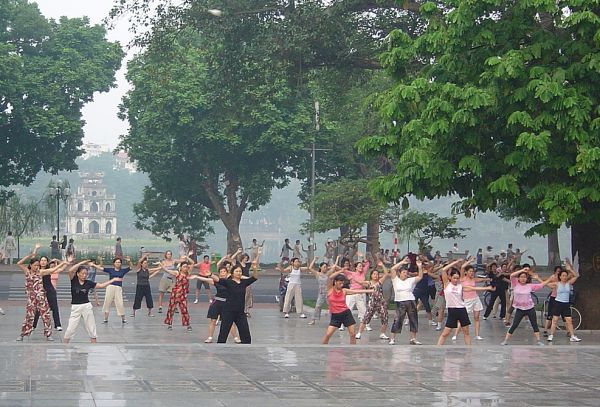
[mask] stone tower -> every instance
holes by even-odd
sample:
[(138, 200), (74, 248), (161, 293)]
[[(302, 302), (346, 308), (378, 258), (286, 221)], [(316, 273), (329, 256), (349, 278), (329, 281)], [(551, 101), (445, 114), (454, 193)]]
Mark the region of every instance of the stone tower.
[(103, 173), (80, 173), (81, 183), (77, 190), (77, 193), (71, 195), (68, 207), (67, 232), (68, 234), (80, 239), (95, 239), (106, 238), (115, 239), (117, 232), (116, 199), (116, 194), (108, 194), (106, 186), (103, 183)]

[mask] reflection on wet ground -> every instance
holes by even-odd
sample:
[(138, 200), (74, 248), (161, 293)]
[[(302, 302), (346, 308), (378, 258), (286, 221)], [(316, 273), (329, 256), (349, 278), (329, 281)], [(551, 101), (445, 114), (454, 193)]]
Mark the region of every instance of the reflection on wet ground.
[[(483, 326), (482, 335), (487, 338), (470, 348), (449, 341), (447, 346), (409, 346), (405, 331), (400, 336), (399, 345), (390, 346), (379, 340), (376, 331), (366, 334), (357, 346), (347, 346), (347, 332), (340, 332), (333, 345), (323, 346), (318, 344), (326, 324), (324, 320), (319, 327), (308, 327), (303, 319), (283, 320), (277, 311), (267, 308), (255, 310), (250, 321), (254, 337), (253, 346), (202, 344), (207, 323), (199, 317), (205, 310), (196, 310), (198, 322), (192, 335), (180, 328), (168, 333), (157, 318), (139, 318), (122, 328), (116, 322), (98, 327), (99, 345), (88, 344), (81, 330), (73, 343), (67, 346), (43, 341), (39, 331), (23, 344), (14, 342), (23, 310), (14, 307), (0, 322), (0, 406), (184, 406), (335, 406), (597, 406), (600, 392), (600, 348), (597, 333), (581, 333), (584, 342), (572, 346), (563, 338), (554, 346), (534, 347), (529, 326), (517, 331), (512, 346), (499, 346), (504, 329), (495, 320)], [(419, 338), (424, 343), (433, 343), (438, 333), (423, 322)]]

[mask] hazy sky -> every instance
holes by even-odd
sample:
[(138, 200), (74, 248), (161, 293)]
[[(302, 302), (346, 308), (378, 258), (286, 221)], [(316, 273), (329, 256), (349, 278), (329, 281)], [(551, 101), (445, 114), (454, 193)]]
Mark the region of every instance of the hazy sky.
[[(118, 106), (122, 97), (129, 88), (125, 78), (126, 62), (124, 59), (121, 70), (117, 74), (117, 87), (106, 93), (97, 93), (94, 97), (94, 101), (86, 105), (83, 110), (83, 117), (86, 122), (84, 129), (84, 143), (90, 142), (109, 145), (113, 149), (118, 143), (118, 138), (127, 131), (127, 124), (117, 118)], [(113, 4), (113, 0), (38, 0), (36, 1), (44, 17), (57, 19), (62, 16), (73, 17), (88, 16), (92, 24), (102, 23), (102, 19), (106, 17)], [(113, 41), (119, 41), (123, 47), (130, 41), (131, 37), (128, 31), (127, 22), (123, 22), (113, 30), (108, 32), (108, 40)]]

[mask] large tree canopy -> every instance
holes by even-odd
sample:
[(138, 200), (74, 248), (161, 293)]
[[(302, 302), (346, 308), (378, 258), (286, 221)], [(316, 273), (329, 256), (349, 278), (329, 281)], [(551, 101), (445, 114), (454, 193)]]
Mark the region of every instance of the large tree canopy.
[(452, 194), (461, 197), (460, 207), (464, 212), (494, 210), (500, 205), (514, 208), (517, 214), (538, 222), (532, 232), (546, 233), (565, 223), (572, 226), (573, 251), (579, 251), (583, 278), (580, 287), (579, 305), (584, 309), (584, 324), (589, 327), (600, 327), (600, 311), (592, 302), (600, 290), (600, 267), (598, 221), (600, 214), (600, 105), (600, 6), (595, 0), (518, 0), (509, 2), (496, 0), (445, 1), (444, 9), (428, 2), (420, 8), (422, 17), (428, 19), (426, 32), (414, 39), (404, 32), (396, 31), (389, 37), (389, 50), (382, 57), (383, 63), (398, 82), (380, 101), (383, 119), (388, 125), (387, 133), (368, 138), (361, 142), (361, 150), (399, 159), (395, 173), (380, 177), (373, 185), (377, 194), (394, 201), (411, 193), (419, 198), (431, 198)]
[(123, 54), (119, 44), (106, 41), (104, 28), (100, 26), (90, 26), (88, 19), (72, 19), (62, 18), (58, 21), (44, 19), (35, 4), (30, 4), (25, 0), (0, 0), (0, 188), (18, 184), (29, 185), (40, 170), (52, 172), (75, 169), (75, 158), (80, 155), (83, 134), (82, 127), (81, 110), (84, 104), (91, 101), (95, 92), (107, 91), (114, 85), (115, 73), (120, 65)]

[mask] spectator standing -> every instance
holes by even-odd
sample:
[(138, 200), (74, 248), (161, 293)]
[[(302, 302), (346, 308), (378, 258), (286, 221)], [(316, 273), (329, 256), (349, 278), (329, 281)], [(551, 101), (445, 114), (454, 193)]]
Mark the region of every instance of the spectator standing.
[(282, 264), (287, 266), (289, 264), (290, 258), (290, 251), (294, 251), (293, 250), (289, 243), (289, 238), (284, 239), (284, 244), (282, 247), (280, 255), (281, 260)]
[(68, 244), (67, 235), (63, 235), (62, 239), (60, 243), (61, 249), (61, 258), (62, 260), (66, 260), (66, 249)]
[(14, 237), (12, 235), (12, 231), (8, 231), (3, 243), (2, 247), (4, 255), (4, 264), (12, 264), (12, 259), (16, 257), (16, 245)]
[[(114, 258), (117, 259), (123, 260), (123, 253), (121, 243), (121, 237), (117, 237), (116, 241), (115, 248)], [(108, 292), (109, 292), (108, 288), (107, 291)]]
[(187, 257), (188, 255), (188, 251), (186, 242), (184, 234), (180, 234), (179, 237), (178, 250), (179, 258)]
[(60, 248), (60, 244), (58, 240), (56, 235), (52, 235), (52, 240), (50, 244), (51, 252), (51, 259), (58, 259), (61, 257)]

